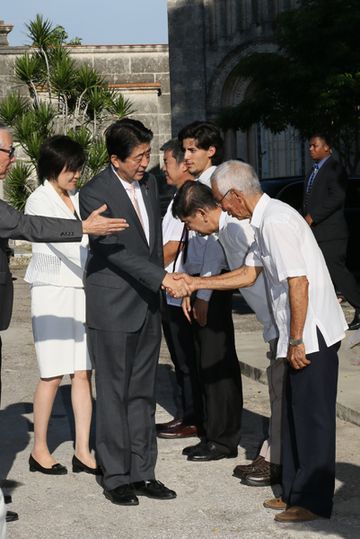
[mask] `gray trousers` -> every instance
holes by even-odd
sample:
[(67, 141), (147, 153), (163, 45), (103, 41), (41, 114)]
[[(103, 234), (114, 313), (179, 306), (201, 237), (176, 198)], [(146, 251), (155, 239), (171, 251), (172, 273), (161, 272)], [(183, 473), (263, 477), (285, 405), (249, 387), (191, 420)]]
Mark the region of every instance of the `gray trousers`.
[(264, 457), (266, 461), (279, 465), (282, 461), (281, 449), (282, 441), (282, 415), (284, 395), (284, 385), (287, 366), (287, 360), (283, 358), (279, 358), (270, 360), (270, 365), (267, 369), (267, 373), (269, 393), (271, 413), (269, 420), (269, 426), (268, 439), (264, 441), (259, 454)]
[(96, 392), (96, 457), (104, 472), (104, 488), (109, 491), (119, 486), (139, 481), (154, 479), (155, 475), (154, 469), (157, 457), (157, 448), (155, 422), (155, 383), (161, 336), (160, 313), (153, 314), (148, 311), (144, 324), (138, 332), (130, 333), (98, 330), (90, 328), (88, 332), (90, 354), (95, 370)]

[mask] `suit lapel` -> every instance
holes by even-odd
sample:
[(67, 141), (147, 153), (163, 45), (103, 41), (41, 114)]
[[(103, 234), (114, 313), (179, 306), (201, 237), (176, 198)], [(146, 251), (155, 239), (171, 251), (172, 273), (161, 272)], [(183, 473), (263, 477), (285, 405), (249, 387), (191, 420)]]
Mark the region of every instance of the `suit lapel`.
[(119, 201), (119, 213), (118, 217), (124, 217), (128, 221), (131, 226), (136, 226), (139, 233), (148, 247), (148, 243), (142, 226), (140, 222), (136, 212), (130, 199), (126, 191), (118, 177), (114, 173), (110, 166), (109, 168), (109, 175), (113, 189), (116, 202)]
[(149, 243), (150, 253), (152, 250), (154, 245), (155, 233), (155, 224), (154, 217), (153, 206), (151, 202), (151, 195), (148, 182), (147, 174), (144, 179), (140, 181), (140, 186), (145, 206), (148, 215), (149, 223)]

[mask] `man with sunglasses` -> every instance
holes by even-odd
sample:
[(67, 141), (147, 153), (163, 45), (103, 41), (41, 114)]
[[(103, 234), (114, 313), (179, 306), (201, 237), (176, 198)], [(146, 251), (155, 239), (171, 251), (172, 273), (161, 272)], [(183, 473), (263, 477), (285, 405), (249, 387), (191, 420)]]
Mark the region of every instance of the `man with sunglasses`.
[[(12, 313), (13, 297), (13, 288), (12, 277), (9, 267), (9, 252), (8, 239), (23, 239), (36, 242), (72, 242), (80, 241), (83, 234), (109, 235), (122, 230), (128, 226), (124, 219), (108, 219), (100, 215), (107, 207), (99, 208), (84, 222), (70, 220), (24, 215), (0, 199), (0, 331), (6, 330), (10, 323)], [(0, 123), (0, 180), (4, 180), (15, 160), (15, 151), (11, 133), (5, 124)], [(6, 522), (17, 520), (18, 514), (8, 511), (6, 515)], [(0, 402), (1, 400), (1, 352), (2, 344), (0, 336)], [(6, 524), (0, 522), (0, 538), (2, 533), (1, 526)]]

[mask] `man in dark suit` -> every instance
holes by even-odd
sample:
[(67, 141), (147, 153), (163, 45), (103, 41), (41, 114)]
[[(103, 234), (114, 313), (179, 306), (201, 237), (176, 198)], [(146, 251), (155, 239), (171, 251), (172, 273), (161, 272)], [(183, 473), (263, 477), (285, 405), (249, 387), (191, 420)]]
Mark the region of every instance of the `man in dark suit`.
[(109, 216), (123, 215), (130, 225), (121, 237), (90, 238), (90, 249), (85, 286), (87, 305), (87, 320), (90, 353), (96, 372), (97, 410), (97, 427), (96, 438), (97, 458), (104, 472), (104, 495), (114, 503), (124, 505), (138, 505), (137, 494), (162, 499), (172, 499), (177, 495), (154, 478), (157, 453), (155, 419), (155, 380), (161, 336), (159, 301), (161, 287), (177, 287), (177, 282), (163, 269), (162, 239), (159, 200), (155, 177), (145, 173), (150, 159), (152, 132), (140, 122), (132, 119), (123, 119), (112, 124), (106, 131), (106, 141), (110, 162), (109, 166), (85, 185), (80, 194), (81, 216), (86, 217), (100, 202), (107, 204)]
[[(13, 304), (13, 286), (12, 277), (9, 267), (9, 254), (8, 239), (23, 239), (35, 242), (69, 242), (80, 241), (83, 233), (104, 234), (113, 233), (121, 230), (127, 226), (124, 219), (111, 220), (103, 217), (99, 214), (107, 207), (98, 208), (85, 222), (25, 215), (17, 211), (0, 199), (0, 331), (6, 330), (10, 323)], [(0, 123), (0, 180), (4, 180), (15, 160), (15, 151), (12, 136), (6, 125)], [(18, 517), (16, 513), (8, 511), (6, 517), (7, 521), (17, 520)], [(1, 400), (1, 366), (2, 358), (1, 354), (2, 342), (0, 336), (0, 402)]]
[(358, 329), (360, 325), (360, 288), (355, 278), (346, 267), (346, 257), (348, 237), (348, 231), (344, 213), (344, 208), (347, 184), (347, 175), (344, 169), (332, 156), (332, 150), (328, 135), (316, 133), (310, 138), (309, 145), (310, 154), (314, 164), (305, 182), (304, 191), (303, 207), (305, 219), (312, 229), (319, 246), (323, 254), (333, 282), (336, 289), (342, 293), (347, 300), (355, 309), (354, 319), (349, 325), (349, 329)]

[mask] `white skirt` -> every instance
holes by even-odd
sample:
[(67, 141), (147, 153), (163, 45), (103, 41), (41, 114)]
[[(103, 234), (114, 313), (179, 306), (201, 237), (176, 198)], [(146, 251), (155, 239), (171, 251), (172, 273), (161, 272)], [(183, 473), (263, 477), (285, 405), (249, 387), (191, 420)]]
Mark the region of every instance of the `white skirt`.
[(50, 285), (31, 285), (31, 309), (33, 333), (36, 352), (41, 378), (47, 378), (73, 373), (79, 370), (88, 370), (92, 369), (87, 347), (85, 320), (85, 294), (82, 288), (63, 287)]

